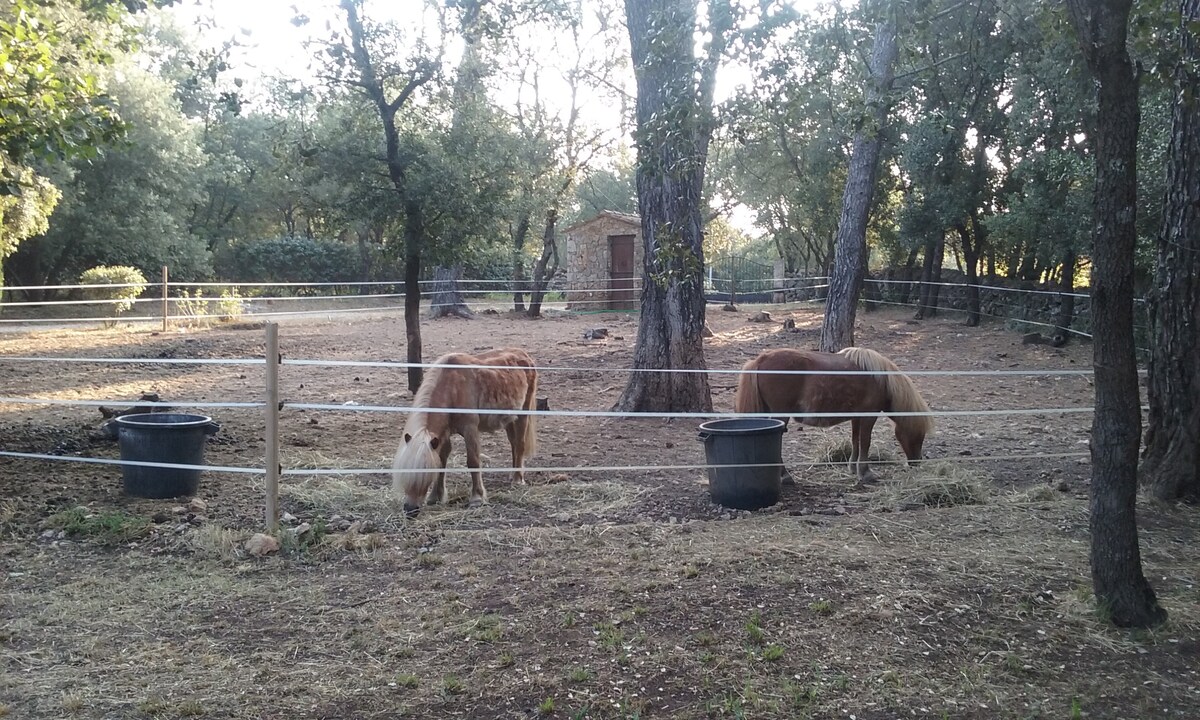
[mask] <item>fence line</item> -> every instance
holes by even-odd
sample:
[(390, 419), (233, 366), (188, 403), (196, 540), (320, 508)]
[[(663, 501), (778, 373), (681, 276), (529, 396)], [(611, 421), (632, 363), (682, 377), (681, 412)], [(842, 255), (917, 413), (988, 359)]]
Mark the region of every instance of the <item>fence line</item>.
[[(264, 364), (266, 393), (263, 402), (183, 402), (40, 399), (17, 397), (0, 397), (0, 404), (39, 404), (55, 406), (95, 406), (99, 405), (207, 408), (263, 408), (265, 415), (267, 450), (264, 468), (137, 461), (0, 450), (0, 457), (42, 461), (167, 468), (260, 475), (264, 476), (266, 517), (265, 524), (269, 530), (277, 527), (278, 481), (279, 476), (322, 475), (388, 474), (392, 469), (282, 468), (279, 462), (277, 429), (283, 409), (329, 411), (469, 414), (480, 415), (537, 415), (553, 417), (613, 417), (625, 419), (646, 418), (703, 418), (776, 417), (778, 413), (682, 412), (634, 412), (566, 410), (508, 410), (448, 408), (419, 408), (396, 406), (281, 402), (278, 393), (278, 369), (284, 364), (343, 363), (349, 361), (284, 361), (278, 351), (278, 325), (269, 322), (266, 327), (266, 357), (254, 361), (218, 359), (212, 364)], [(887, 413), (890, 417), (941, 416), (1054, 415), (1092, 413), (1092, 407), (953, 410)], [(604, 472), (708, 469), (715, 466), (704, 464), (602, 466), (552, 466), (524, 468), (526, 472)], [(843, 412), (839, 413), (803, 413), (804, 418), (830, 418), (879, 417), (880, 413)], [(132, 358), (60, 358), (72, 362), (139, 362)], [(1084, 457), (1085, 452), (1043, 453), (1008, 458)], [(759, 467), (780, 465), (779, 464), (729, 464), (714, 467)], [(514, 468), (478, 468), (478, 472), (512, 472)], [(1005, 456), (978, 456), (970, 461), (1001, 460)], [(446, 468), (451, 473), (472, 472), (466, 468)], [(183, 359), (184, 364), (201, 363), (201, 359)], [(554, 370), (578, 371), (582, 369), (553, 367)], [(180, 362), (173, 359), (159, 358), (152, 361)], [(37, 358), (21, 357), (18, 361), (37, 361)], [(1071, 374), (1084, 374), (1089, 371), (1064, 371)], [(923, 371), (969, 373), (976, 371)], [(831, 374), (809, 371), (805, 374)], [(1007, 371), (981, 371), (993, 374)], [(1034, 371), (1016, 371), (1026, 375)], [(731, 374), (739, 371), (717, 371)]]
[[(283, 358), (281, 364), (286, 365), (324, 367), (364, 367), (401, 369), (416, 368), (431, 369), (435, 368), (478, 369), (509, 371), (631, 373), (701, 374), (712, 375), (814, 375), (855, 376), (862, 375), (881, 376), (896, 375), (919, 376), (1005, 376), (1022, 377), (1091, 376), (1095, 371), (1084, 369), (979, 370), (766, 370), (668, 368), (664, 369), (587, 366), (503, 366), (460, 364), (414, 363), (399, 361), (363, 361)], [(235, 359), (169, 358), (109, 358), (30, 356), (0, 356), (0, 362), (55, 362), (104, 364), (225, 365), (263, 365), (265, 360), (258, 358)]]
[[(218, 473), (262, 475), (266, 473), (263, 468), (232, 466), (153, 462), (0, 450), (0, 456), (16, 459), (118, 466), (207, 471)], [(519, 469), (526, 473), (619, 472), (673, 470), (728, 469), (792, 466), (817, 467), (845, 467), (849, 463), (834, 461), (797, 462), (745, 464), (705, 464), (574, 466), (530, 466)], [(985, 456), (957, 456), (951, 460), (946, 458), (926, 458), (913, 461), (901, 460), (875, 460), (873, 464), (901, 464), (911, 462), (918, 464), (938, 462), (977, 462), (1037, 459), (1057, 459), (1090, 457), (1090, 452), (1072, 452), (1017, 454)], [(287, 477), (306, 476), (387, 475), (393, 474), (393, 467), (381, 468), (284, 468), (280, 474)], [(449, 466), (443, 469), (446, 474), (465, 474), (476, 472), (487, 474), (510, 474), (518, 469), (510, 467), (487, 467), (473, 468), (457, 466)]]

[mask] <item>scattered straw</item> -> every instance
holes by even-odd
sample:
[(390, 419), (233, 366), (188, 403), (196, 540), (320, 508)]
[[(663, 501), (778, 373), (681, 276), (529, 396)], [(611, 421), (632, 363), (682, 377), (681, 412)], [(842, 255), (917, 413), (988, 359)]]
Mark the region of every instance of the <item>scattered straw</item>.
[(896, 473), (892, 480), (883, 483), (869, 492), (869, 504), (875, 509), (908, 509), (923, 506), (937, 508), (986, 504), (989, 494), (990, 476), (978, 468), (944, 461), (924, 462), (914, 468), (906, 468)]

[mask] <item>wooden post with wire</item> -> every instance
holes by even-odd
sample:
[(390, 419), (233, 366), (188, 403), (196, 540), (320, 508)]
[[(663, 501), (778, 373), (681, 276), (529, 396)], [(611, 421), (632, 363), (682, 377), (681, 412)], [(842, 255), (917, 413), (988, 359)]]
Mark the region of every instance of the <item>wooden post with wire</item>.
[(279, 370), (281, 359), (279, 352), (278, 323), (269, 322), (265, 324), (266, 334), (265, 369), (266, 390), (265, 415), (266, 440), (265, 459), (265, 490), (266, 496), (265, 509), (266, 529), (268, 533), (273, 533), (278, 529), (279, 517), (278, 497), (279, 491), (279, 481), (281, 472), (279, 447), (279, 418), (280, 410), (279, 387)]
[(168, 268), (165, 264), (162, 268), (162, 332), (167, 332), (168, 328), (169, 311), (168, 288)]

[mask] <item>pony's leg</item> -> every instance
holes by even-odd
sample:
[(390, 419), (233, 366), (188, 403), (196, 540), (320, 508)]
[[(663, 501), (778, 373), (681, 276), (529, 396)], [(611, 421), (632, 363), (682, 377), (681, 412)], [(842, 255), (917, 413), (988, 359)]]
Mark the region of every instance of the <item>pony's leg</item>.
[[(429, 492), (427, 504), (447, 503), (448, 499), (448, 494), (445, 482), (445, 474), (444, 470), (439, 472), (435, 481)], [(447, 436), (446, 440), (441, 444), (438, 451), (441, 465), (445, 469), (452, 447), (450, 436)]]
[(512, 453), (512, 465), (514, 469), (512, 478), (513, 484), (526, 485), (523, 471), (525, 450), (524, 446), (525, 426), (528, 422), (527, 417), (523, 416), (505, 426)]
[(859, 418), (854, 420), (855, 436), (854, 444), (856, 449), (856, 472), (860, 483), (871, 483), (877, 481), (877, 477), (869, 467), (869, 451), (874, 424), (877, 422), (875, 417), (868, 418)]
[(468, 506), (473, 507), (487, 503), (487, 495), (482, 479), (482, 473), (478, 470), (481, 466), (480, 449), (480, 438), (477, 430), (472, 430), (464, 433), (467, 458), (467, 465), (471, 470), (472, 487)]

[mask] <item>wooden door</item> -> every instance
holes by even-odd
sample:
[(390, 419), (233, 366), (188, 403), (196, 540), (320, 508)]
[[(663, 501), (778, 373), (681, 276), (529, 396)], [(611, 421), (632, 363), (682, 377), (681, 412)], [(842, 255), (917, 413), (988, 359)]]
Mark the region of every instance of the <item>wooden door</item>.
[(610, 255), (609, 308), (616, 310), (637, 309), (637, 297), (634, 276), (634, 247), (635, 235), (629, 235), (616, 235), (608, 237)]

